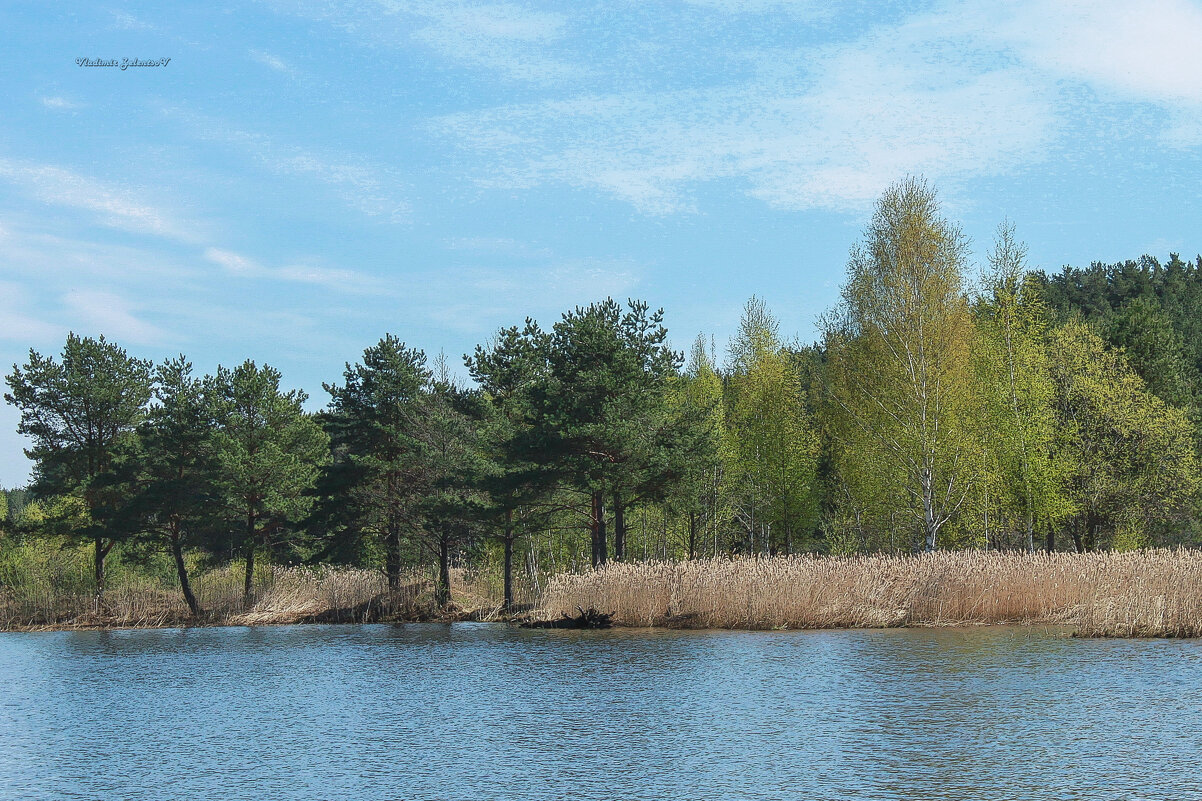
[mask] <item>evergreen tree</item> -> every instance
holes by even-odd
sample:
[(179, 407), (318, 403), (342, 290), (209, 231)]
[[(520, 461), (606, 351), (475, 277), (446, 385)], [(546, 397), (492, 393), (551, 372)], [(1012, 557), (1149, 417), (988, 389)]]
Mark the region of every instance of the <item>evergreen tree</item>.
[(454, 551), (469, 546), (489, 510), (481, 486), (490, 466), (482, 451), (479, 423), (484, 413), (479, 396), (456, 386), (447, 373), (444, 364), (423, 398), (422, 415), (414, 433), (419, 442), (425, 492), (420, 504), (424, 540), (437, 557), (438, 572), (435, 587), (435, 602), (439, 608), (447, 608), (451, 602), (451, 559)]
[(172, 556), (181, 590), (193, 616), (199, 616), (201, 611), (190, 582), (185, 560), (185, 549), (206, 545), (213, 526), (213, 507), (216, 499), (212, 401), (207, 392), (213, 386), (192, 376), (192, 365), (182, 355), (157, 366), (154, 375), (154, 399), (145, 420), (138, 430), (140, 447), (139, 456), (127, 480), (135, 489), (125, 512), (126, 521), (137, 543), (166, 548)]
[(625, 311), (612, 298), (563, 315), (548, 335), (532, 327), (528, 337), (543, 351), (546, 374), (531, 390), (532, 423), (527, 439), (531, 460), (552, 466), (568, 485), (588, 495), (593, 565), (604, 563), (608, 557), (606, 508), (612, 503), (615, 560), (625, 557), (625, 509), (634, 499), (660, 497), (680, 468), (680, 459), (673, 458), (683, 450), (680, 434), (667, 415), (669, 384), (681, 360), (667, 345), (662, 310), (650, 314), (646, 302), (630, 301)]
[(423, 399), (432, 379), (424, 354), (390, 334), (365, 350), (361, 363), (346, 366), (343, 386), (324, 385), (332, 400), (325, 420), (335, 458), (324, 468), (318, 493), (322, 498), (317, 516), (332, 533), (334, 541), (327, 546), (327, 554), (335, 551), (352, 561), (374, 561), (373, 554), (382, 549), (389, 587), (395, 591), (400, 585), (405, 542), (421, 530), (419, 504), (426, 488), (416, 430), (425, 412)]
[(33, 446), (25, 454), (35, 462), (32, 489), (37, 497), (72, 496), (81, 500), (84, 515), (73, 515), (58, 520), (73, 538), (92, 543), (96, 597), (98, 606), (105, 590), (105, 559), (121, 536), (110, 521), (124, 500), (113, 473), (134, 445), (134, 431), (143, 418), (150, 395), (150, 362), (128, 356), (126, 351), (102, 337), (95, 339), (69, 334), (59, 362), (31, 350), (25, 367), (15, 367), (6, 380), (10, 390), (4, 398), (21, 412), (18, 432), (32, 438)]
[(253, 602), (253, 577), (257, 551), (285, 546), (300, 521), (306, 517), (312, 502), (311, 491), (322, 463), (328, 458), (329, 438), (318, 424), (301, 408), (307, 396), (301, 390), (280, 391), (280, 372), (269, 366), (258, 367), (250, 359), (234, 369), (219, 368), (210, 390), (215, 402), (217, 427), (214, 443), (218, 470), (217, 485), (233, 527), (232, 545), (244, 552), (245, 568), (243, 602), (248, 609)]
[(532, 411), (530, 393), (538, 381), (545, 377), (545, 359), (539, 348), (538, 330), (529, 320), (524, 331), (514, 327), (503, 328), (488, 346), (477, 346), (474, 355), (464, 357), (466, 366), (482, 392), (486, 418), (481, 429), (482, 458), (487, 461), (481, 470), (481, 489), (487, 499), (486, 523), (502, 547), (503, 607), (508, 610), (513, 604), (513, 562), (515, 545), (522, 532), (521, 521), (532, 517), (532, 507), (549, 493), (548, 475), (528, 460), (521, 444), (528, 439)]

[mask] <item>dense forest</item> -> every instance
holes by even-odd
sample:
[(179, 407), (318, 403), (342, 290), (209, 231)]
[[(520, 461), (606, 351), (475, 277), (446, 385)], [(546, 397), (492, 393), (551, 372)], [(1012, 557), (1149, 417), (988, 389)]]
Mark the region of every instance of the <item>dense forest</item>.
[(446, 363), (388, 333), (324, 388), (329, 400), (322, 412), (306, 413), (304, 392), (282, 390), (279, 371), (253, 361), (198, 377), (184, 356), (153, 365), (105, 339), (70, 335), (58, 358), (34, 352), (8, 375), (6, 400), (18, 409), (34, 467), (32, 486), (3, 494), (0, 570), (11, 569), (17, 548), (88, 549), (97, 598), (104, 593), (107, 560), (169, 560), (195, 615), (188, 569), (234, 562), (244, 566), (246, 604), (252, 602), (255, 563), (352, 565), (382, 570), (394, 588), (412, 566), (432, 566), (440, 605), (449, 602), (451, 568), (466, 566), (500, 576), (510, 603), (514, 584), (605, 562), (750, 554), (914, 552), (953, 548), (1081, 551), (1198, 543), (1202, 376), (1202, 259), (1156, 258), (1047, 273), (1030, 270), (1013, 226), (1001, 224), (983, 270), (970, 277), (966, 239), (922, 181), (906, 180), (887, 190), (849, 261), (840, 303), (820, 320), (821, 341), (805, 346), (784, 338), (765, 300), (752, 297), (725, 354), (701, 334), (686, 354), (670, 349), (662, 314), (643, 302), (606, 300), (569, 311), (547, 328), (532, 319), (502, 330), (464, 359), (471, 383), (456, 381)]

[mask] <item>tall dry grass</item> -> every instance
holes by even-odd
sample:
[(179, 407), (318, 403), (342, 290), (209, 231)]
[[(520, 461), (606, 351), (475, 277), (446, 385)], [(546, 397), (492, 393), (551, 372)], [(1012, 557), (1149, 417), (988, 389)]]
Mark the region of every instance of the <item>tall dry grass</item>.
[(135, 574), (115, 574), (98, 609), (89, 578), (70, 571), (66, 577), (52, 559), (53, 569), (44, 574), (27, 570), (21, 582), (0, 583), (0, 629), (55, 627), (148, 627), (195, 623), (251, 625), (308, 622), (366, 622), (376, 620), (411, 619), (428, 615), (432, 586), (429, 571), (414, 571), (404, 576), (400, 590), (390, 592), (385, 577), (378, 571), (345, 568), (268, 566), (256, 572), (252, 606), (243, 607), (243, 573), (240, 566), (229, 566), (195, 574), (192, 584), (203, 614), (199, 620), (192, 617), (179, 589), (160, 577)]
[(1187, 550), (1153, 550), (1126, 553), (1052, 554), (949, 552), (918, 556), (872, 556), (838, 557), (800, 556), (607, 565), (581, 575), (559, 575), (548, 586), (539, 607), (539, 616), (556, 617), (579, 606), (613, 613), (615, 622), (625, 625), (755, 629), (873, 627), (1007, 623), (1073, 624), (1083, 636), (1202, 636), (1202, 552)]

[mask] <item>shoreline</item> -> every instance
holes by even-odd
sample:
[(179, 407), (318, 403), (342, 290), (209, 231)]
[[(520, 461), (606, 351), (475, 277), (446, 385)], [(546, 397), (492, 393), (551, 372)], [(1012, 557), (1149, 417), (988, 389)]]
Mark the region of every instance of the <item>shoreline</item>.
[[(431, 625), (449, 625), (457, 623), (475, 623), (522, 628), (526, 618), (500, 618), (484, 619), (473, 610), (459, 614), (436, 616), (355, 621), (339, 620), (282, 620), (251, 622), (229, 619), (217, 621), (179, 621), (139, 624), (93, 622), (44, 624), (16, 627), (0, 627), (0, 634), (20, 634), (99, 631), (104, 632), (236, 628), (269, 628), (301, 626)], [(918, 622), (889, 626), (837, 626), (794, 628), (704, 627), (681, 625), (657, 625), (645, 626), (617, 623), (608, 630), (672, 632), (717, 632), (805, 633), (842, 631), (947, 630), (975, 630), (989, 628), (1009, 628), (1038, 629), (1082, 639), (1202, 639), (1202, 637), (1178, 637), (1162, 635), (1082, 635), (1073, 624), (1053, 621), (1010, 621), (944, 623)]]
[[(919, 628), (971, 628), (996, 625), (1044, 626), (1070, 630), (1077, 636), (1120, 638), (1202, 638), (1202, 550), (1163, 549), (1117, 553), (1035, 553), (960, 551), (915, 555), (745, 557), (673, 562), (609, 563), (583, 573), (554, 575), (537, 599), (504, 612), (492, 593), (458, 585), (452, 606), (437, 612), (429, 586), (419, 581), (393, 592), (381, 587), (382, 578), (363, 571), (309, 571), (275, 567), (254, 606), (245, 611), (229, 589), (211, 594), (201, 618), (191, 616), (178, 597), (164, 589), (115, 591), (104, 598), (103, 613), (75, 611), (93, 607), (94, 598), (68, 596), (40, 607), (0, 606), (0, 631), (113, 630), (269, 625), (440, 622), (560, 623), (555, 628), (603, 627), (757, 631)], [(220, 572), (219, 591), (232, 577)]]

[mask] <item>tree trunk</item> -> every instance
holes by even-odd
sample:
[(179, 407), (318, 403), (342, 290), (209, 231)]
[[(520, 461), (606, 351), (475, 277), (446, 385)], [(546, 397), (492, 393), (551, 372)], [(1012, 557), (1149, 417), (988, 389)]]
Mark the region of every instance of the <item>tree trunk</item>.
[(1032, 512), (1031, 504), (1028, 502), (1025, 514), (1025, 522), (1026, 544), (1028, 553), (1035, 553), (1034, 520)]
[(1098, 535), (1102, 525), (1102, 519), (1100, 515), (1090, 513), (1086, 519), (1086, 526), (1084, 534), (1084, 551), (1093, 551), (1097, 550)]
[(255, 560), (255, 543), (249, 542), (246, 549), (245, 565), (244, 590), (242, 602), (243, 610), (248, 611), (253, 604), (253, 576)]
[(624, 508), (619, 493), (615, 492), (613, 496), (614, 526), (614, 561), (624, 561), (626, 538), (626, 528), (624, 514)]
[(440, 536), (439, 543), (439, 572), (436, 590), (436, 604), (440, 609), (444, 609), (450, 604), (451, 598), (449, 563), (450, 549), (450, 536), (445, 533)]
[(1055, 528), (1049, 525), (1047, 530), (1046, 539), (1046, 548), (1048, 553), (1054, 553), (1056, 548), (1055, 543)]
[(504, 572), (503, 581), (504, 587), (503, 610), (508, 612), (513, 604), (513, 570), (512, 563), (513, 559), (514, 531), (512, 522), (513, 518), (513, 510), (506, 510), (506, 519), (503, 544), (504, 548)]
[(689, 521), (688, 559), (692, 560), (696, 558), (697, 522), (696, 511), (691, 511)]
[(1070, 532), (1072, 537), (1075, 549), (1077, 553), (1085, 553), (1085, 548), (1081, 533), (1076, 525), (1075, 525), (1070, 528)]
[(102, 536), (94, 539), (94, 572), (95, 594), (95, 607), (97, 612), (99, 612), (102, 604), (105, 587), (105, 560), (108, 550), (105, 546)]
[(594, 491), (591, 498), (592, 507), (590, 524), (592, 545), (592, 556), (591, 563), (594, 568), (607, 562), (607, 547), (603, 495), (600, 491)]
[(936, 548), (936, 541), (937, 529), (935, 521), (935, 500), (934, 477), (930, 468), (924, 468), (921, 481), (923, 498), (924, 526), (924, 550), (929, 553), (934, 552)]
[(182, 592), (188, 605), (191, 615), (195, 618), (200, 616), (200, 610), (195, 596), (191, 587), (183, 555), (181, 535), (178, 529), (178, 523), (173, 523), (170, 535), (172, 552)]
[(246, 546), (246, 553), (243, 600), (243, 611), (249, 610), (253, 603), (253, 577), (256, 545), (255, 540), (255, 516), (252, 511), (247, 517)]
[(401, 543), (400, 528), (395, 522), (391, 522), (388, 527), (386, 544), (385, 565), (388, 586), (391, 593), (399, 590), (401, 582)]

